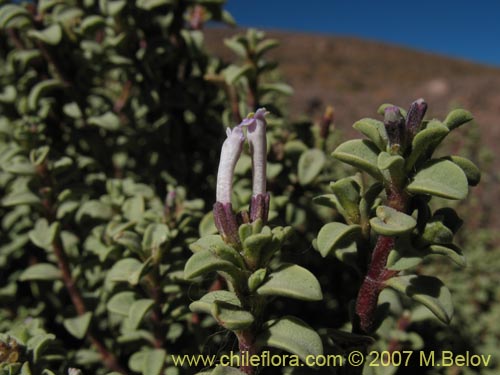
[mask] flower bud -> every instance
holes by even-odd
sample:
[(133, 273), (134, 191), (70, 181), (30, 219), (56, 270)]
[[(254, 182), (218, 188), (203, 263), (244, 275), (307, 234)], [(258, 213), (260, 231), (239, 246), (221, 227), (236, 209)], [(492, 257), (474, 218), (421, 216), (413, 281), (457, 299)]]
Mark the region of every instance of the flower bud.
[(389, 147), (394, 151), (398, 152), (400, 148), (405, 145), (405, 121), (398, 107), (394, 106), (390, 106), (385, 109), (384, 118), (384, 124), (387, 134), (389, 142)]
[(412, 103), (408, 111), (406, 122), (406, 129), (409, 136), (409, 140), (410, 142), (417, 133), (420, 129), (421, 123), (423, 119), (427, 109), (427, 103), (421, 98)]

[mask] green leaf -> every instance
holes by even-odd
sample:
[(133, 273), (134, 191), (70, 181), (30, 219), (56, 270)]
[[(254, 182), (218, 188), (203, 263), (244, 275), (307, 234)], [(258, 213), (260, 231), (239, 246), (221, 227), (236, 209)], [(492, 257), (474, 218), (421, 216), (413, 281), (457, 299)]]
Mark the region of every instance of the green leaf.
[(103, 13), (110, 16), (115, 16), (119, 14), (123, 9), (126, 5), (126, 0), (99, 0), (99, 6), (102, 12)]
[(358, 225), (347, 225), (337, 222), (333, 222), (325, 225), (321, 228), (318, 234), (317, 243), (318, 250), (323, 257), (325, 257), (333, 250), (346, 247), (351, 242), (352, 242), (356, 235), (361, 232), (361, 227)]
[(142, 245), (143, 249), (146, 249), (150, 251), (153, 249), (158, 249), (162, 245), (167, 242), (169, 234), (169, 228), (164, 224), (157, 223), (153, 223), (148, 225), (144, 234)]
[(289, 96), (293, 95), (294, 92), (292, 87), (284, 83), (268, 83), (266, 84), (262, 84), (260, 85), (258, 90), (260, 95), (262, 95), (273, 92), (284, 95)]
[(283, 296), (306, 301), (320, 301), (323, 297), (320, 284), (314, 275), (306, 269), (297, 265), (284, 263), (277, 270), (270, 273), (267, 278), (261, 286), (257, 288), (256, 292), (260, 295), (272, 295)]
[(31, 368), (30, 370), (29, 362), (24, 362), (21, 368), (19, 375), (32, 375)]
[(474, 117), (473, 116), (469, 111), (461, 109), (455, 109), (449, 113), (444, 121), (444, 124), (451, 130), (452, 130), (466, 123), (471, 121)]
[(109, 131), (115, 131), (119, 129), (121, 125), (119, 117), (113, 112), (109, 111), (101, 115), (95, 116), (90, 117), (87, 122), (90, 125), (94, 125), (100, 127)]
[(417, 133), (412, 142), (412, 150), (406, 161), (406, 171), (411, 171), (418, 162), (426, 158), (430, 158), (433, 152), (446, 136), (449, 132), (448, 128), (440, 122), (436, 120), (433, 120), (427, 124), (426, 128)]
[(117, 314), (124, 316), (128, 316), (131, 305), (135, 302), (135, 293), (130, 291), (125, 291), (116, 294), (111, 297), (106, 306), (108, 311)]
[(422, 235), (422, 239), (428, 243), (433, 244), (447, 244), (452, 242), (453, 238), (453, 232), (448, 228), (444, 224), (444, 223), (438, 220), (432, 220), (427, 223), (425, 227), (424, 231)]
[(36, 280), (45, 281), (49, 281), (61, 279), (62, 275), (60, 270), (52, 264), (48, 263), (37, 263), (23, 271), (19, 278), (20, 281), (32, 281)]
[(198, 229), (200, 237), (203, 237), (208, 235), (212, 235), (217, 233), (217, 229), (215, 225), (213, 213), (211, 210), (210, 212), (209, 212), (205, 214), (200, 222)]
[(3, 4), (0, 8), (0, 29), (5, 29), (13, 26), (8, 23), (17, 18), (22, 18), (29, 21), (31, 19), (29, 14), (25, 7), (17, 5), (11, 4)]
[(263, 268), (261, 268), (252, 273), (248, 279), (248, 288), (250, 292), (254, 292), (264, 281), (266, 277), (267, 273), (267, 269)]
[(5, 87), (4, 87), (3, 91), (0, 94), (0, 103), (7, 103), (5, 104), (13, 103), (16, 99), (17, 95), (17, 91), (14, 85), (9, 85)]
[(466, 260), (463, 254), (461, 249), (457, 246), (453, 244), (440, 245), (436, 244), (434, 245), (430, 245), (425, 251), (430, 255), (442, 255), (447, 257), (459, 266), (464, 268), (466, 265)]
[(32, 337), (28, 340), (27, 344), (28, 350), (31, 350), (33, 354), (33, 362), (36, 363), (41, 359), (45, 351), (56, 338), (54, 334), (39, 334)]
[(244, 44), (243, 44), (236, 38), (227, 38), (229, 39), (224, 39), (224, 42), (225, 46), (232, 50), (232, 51), (240, 57), (245, 58), (247, 55), (247, 51)]
[(257, 342), (262, 346), (268, 346), (284, 350), (296, 355), (304, 362), (308, 355), (318, 356), (323, 354), (323, 348), (321, 338), (314, 330), (301, 320), (292, 316), (286, 316), (279, 319), (269, 321), (264, 324), (263, 331), (257, 338)]
[(29, 36), (50, 45), (54, 46), (60, 43), (62, 38), (62, 30), (60, 24), (55, 23), (40, 31), (36, 30), (30, 30), (27, 35)]
[(83, 19), (80, 25), (80, 27), (83, 33), (87, 33), (88, 32), (96, 29), (97, 28), (104, 27), (106, 24), (105, 18), (99, 15), (89, 15)]
[(188, 246), (194, 254), (205, 250), (215, 251), (217, 247), (224, 247), (228, 246), (222, 239), (220, 235), (216, 234), (212, 234), (201, 237), (197, 240)]
[(242, 306), (240, 300), (234, 292), (223, 290), (218, 290), (216, 291), (210, 292), (204, 295), (200, 300), (192, 302), (189, 306), (189, 309), (193, 312), (195, 312), (211, 314), (213, 304), (217, 301), (224, 302), (235, 306), (241, 308)]
[(99, 201), (95, 200), (91, 200), (83, 203), (78, 210), (75, 217), (76, 221), (80, 222), (84, 216), (92, 217), (93, 219), (110, 220), (113, 215), (112, 209), (109, 205)]
[(164, 349), (152, 349), (147, 351), (147, 352), (144, 356), (144, 363), (142, 369), (142, 375), (160, 375), (165, 363), (166, 359), (166, 353)]
[(233, 65), (228, 66), (223, 72), (226, 81), (229, 85), (233, 85), (234, 84), (242, 77), (248, 75), (255, 70), (252, 64), (248, 63), (247, 63), (240, 67)]
[(234, 331), (246, 329), (252, 325), (254, 321), (253, 315), (249, 312), (244, 310), (232, 304), (226, 302), (215, 300), (212, 306), (211, 314), (218, 322), (222, 326), (227, 329)]
[[(388, 103), (384, 103), (377, 109), (377, 113), (383, 116), (385, 113), (385, 109), (389, 107), (394, 107), (395, 105)], [(400, 112), (406, 119), (407, 115), (407, 111), (400, 107), (396, 106), (400, 111)]]
[(63, 324), (66, 329), (70, 334), (79, 339), (83, 339), (87, 333), (92, 317), (92, 312), (87, 312), (82, 315), (78, 316), (74, 318), (68, 318), (63, 320)]
[(427, 307), (438, 319), (447, 324), (450, 322), (453, 315), (453, 307), (450, 293), (447, 287), (438, 279), (434, 277), (418, 275), (409, 275), (392, 278), (385, 282), (385, 286), (404, 294)]
[(413, 178), (407, 189), (410, 193), (417, 194), (428, 194), (448, 199), (453, 199), (457, 200), (466, 198), (468, 191), (468, 184), (467, 179), (462, 169), (452, 162), (448, 160), (435, 160), (426, 164)]
[(402, 236), (396, 239), (394, 248), (390, 252), (387, 260), (386, 267), (391, 270), (398, 271), (406, 270), (414, 267), (421, 263), (426, 253), (416, 250), (412, 245), (409, 234), (406, 236)]
[(360, 186), (354, 177), (347, 177), (330, 184), (330, 188), (336, 196), (336, 207), (340, 214), (344, 217), (348, 224), (360, 224), (360, 218), (359, 204), (360, 198)]
[(359, 131), (371, 140), (381, 151), (385, 151), (387, 147), (388, 139), (385, 127), (383, 122), (374, 119), (368, 118), (364, 118), (354, 123), (353, 128)]
[(377, 159), (379, 151), (376, 145), (372, 142), (368, 140), (363, 140), (358, 139), (345, 142), (338, 146), (332, 155), (336, 158), (359, 169), (368, 173), (377, 179), (381, 179), (382, 177), (377, 166)]
[(13, 158), (8, 162), (4, 163), (2, 166), (5, 171), (12, 174), (16, 175), (27, 176), (33, 176), (36, 172), (35, 165), (32, 164), (27, 158), (18, 156)]
[(150, 11), (158, 7), (171, 4), (175, 2), (172, 0), (136, 0), (136, 5), (137, 7), (145, 10)]
[(301, 154), (298, 163), (298, 179), (301, 185), (307, 185), (313, 182), (315, 179), (321, 172), (325, 164), (326, 158), (322, 150), (315, 149), (310, 149)]
[(231, 276), (240, 278), (240, 270), (231, 262), (222, 259), (209, 250), (203, 250), (205, 251), (198, 252), (192, 255), (185, 264), (184, 275), (186, 279), (191, 279), (205, 274), (210, 272), (221, 271), (228, 272)]
[(262, 233), (258, 233), (250, 236), (244, 240), (243, 245), (243, 255), (247, 263), (249, 263), (252, 269), (257, 267), (261, 258), (263, 251), (272, 243), (273, 239), (271, 234)]
[(140, 299), (133, 302), (129, 309), (128, 316), (127, 328), (131, 330), (136, 330), (139, 326), (145, 315), (154, 305), (154, 301), (151, 299)]
[(432, 218), (435, 220), (439, 220), (443, 222), (444, 225), (448, 228), (455, 234), (459, 230), (463, 223), (463, 222), (460, 218), (455, 210), (449, 207), (445, 207), (435, 211)]
[(446, 159), (449, 159), (458, 166), (462, 169), (466, 176), (469, 186), (475, 186), (479, 184), (481, 177), (481, 173), (479, 169), (473, 162), (466, 158), (458, 156), (451, 156)]
[(352, 266), (356, 268), (357, 266), (356, 262), (357, 260), (357, 246), (356, 242), (352, 242), (342, 247), (336, 247), (334, 251), (335, 257), (341, 261)]
[(337, 197), (333, 194), (322, 194), (324, 195), (317, 196), (313, 198), (313, 203), (323, 206), (339, 210), (340, 204), (338, 201)]
[(45, 95), (49, 92), (55, 89), (64, 87), (63, 83), (57, 79), (48, 79), (50, 80), (45, 80), (38, 83), (31, 89), (28, 98), (28, 107), (31, 111), (35, 111), (37, 109), (40, 98)]
[(37, 205), (41, 203), (40, 198), (36, 195), (29, 191), (22, 191), (18, 192), (14, 191), (2, 199), (2, 205), (6, 207), (21, 205)]
[(47, 219), (42, 218), (38, 219), (34, 227), (28, 234), (30, 239), (35, 245), (39, 247), (47, 250), (51, 248), (54, 241), (59, 232), (60, 228), (59, 222), (52, 223), (49, 228)]
[(140, 221), (144, 215), (145, 207), (144, 197), (140, 195), (135, 196), (127, 199), (124, 203), (122, 208), (124, 215), (128, 220), (133, 221)]
[(274, 39), (265, 39), (257, 44), (255, 51), (256, 55), (260, 57), (270, 50), (279, 46), (280, 42), (278, 40)]
[(118, 233), (113, 236), (113, 240), (117, 243), (125, 247), (132, 252), (139, 255), (143, 255), (142, 247), (139, 235), (134, 232), (128, 231), (124, 231)]
[(370, 219), (370, 224), (373, 230), (379, 234), (390, 236), (400, 235), (408, 232), (414, 229), (417, 223), (414, 218), (390, 207), (384, 206), (377, 206), (376, 213), (377, 217)]
[(401, 182), (405, 181), (406, 175), (404, 172), (405, 159), (399, 155), (391, 155), (384, 151), (379, 154), (377, 161), (377, 165), (383, 176), (385, 181), (390, 184), (395, 184), (399, 186)]
[(116, 282), (130, 282), (131, 278), (135, 280), (137, 273), (142, 269), (143, 265), (141, 262), (134, 258), (124, 258), (115, 263), (108, 273), (107, 277), (109, 281)]

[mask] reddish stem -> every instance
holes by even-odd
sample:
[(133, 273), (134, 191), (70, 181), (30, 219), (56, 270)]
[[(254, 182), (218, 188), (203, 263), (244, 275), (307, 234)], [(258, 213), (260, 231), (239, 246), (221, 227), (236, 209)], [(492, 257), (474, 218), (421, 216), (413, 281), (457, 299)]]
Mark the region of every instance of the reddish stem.
[[(58, 234), (52, 242), (52, 248), (57, 260), (58, 267), (61, 271), (61, 275), (65, 286), (72, 302), (78, 315), (83, 315), (88, 311), (81, 293), (76, 284), (72, 276), (69, 262), (62, 243), (61, 238)], [(109, 351), (101, 340), (94, 333), (91, 326), (85, 335), (94, 347), (95, 346), (101, 357), (105, 366), (112, 371), (127, 375), (127, 372), (120, 364), (114, 354)], [(43, 205), (46, 209), (45, 216), (50, 223), (54, 222), (55, 207), (52, 203), (52, 198), (50, 193), (51, 189), (40, 188), (41, 192), (46, 195), (43, 200)], [(52, 187), (54, 183), (47, 169), (46, 163), (43, 163), (37, 167), (37, 172), (42, 182), (47, 188)]]
[[(61, 271), (63, 281), (73, 304), (74, 305), (78, 315), (84, 315), (87, 311), (83, 298), (72, 277), (68, 261), (61, 242), (60, 237), (56, 237), (52, 245), (54, 253), (57, 259), (58, 266)], [(127, 374), (127, 372), (119, 363), (117, 359), (105, 346), (100, 339), (95, 336), (95, 335), (90, 328), (86, 336), (99, 353), (106, 367), (111, 370), (123, 374)]]
[(255, 346), (255, 340), (254, 336), (252, 332), (248, 330), (238, 332), (237, 336), (239, 343), (239, 349), (242, 362), (240, 367), (240, 371), (241, 371), (245, 374), (250, 375), (254, 374), (254, 367), (244, 359), (250, 358), (257, 353), (257, 349)]
[[(359, 291), (356, 303), (356, 313), (360, 320), (360, 326), (361, 330), (367, 333), (372, 330), (378, 301), (378, 297), (384, 286), (384, 282), (395, 276), (399, 272), (386, 269), (387, 260), (390, 252), (394, 247), (396, 238), (380, 235), (377, 240), (372, 256), (368, 271)], [(396, 186), (391, 184), (386, 189), (388, 200), (387, 205), (399, 211), (406, 211), (408, 200), (407, 194), (401, 189)]]

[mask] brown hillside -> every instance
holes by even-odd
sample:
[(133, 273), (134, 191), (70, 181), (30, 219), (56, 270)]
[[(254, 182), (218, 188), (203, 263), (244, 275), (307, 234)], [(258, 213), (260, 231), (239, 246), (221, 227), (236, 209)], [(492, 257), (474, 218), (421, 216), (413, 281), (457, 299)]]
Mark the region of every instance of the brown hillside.
[[(381, 103), (386, 102), (407, 106), (413, 99), (424, 97), (430, 104), (428, 116), (440, 117), (446, 114), (450, 108), (458, 105), (467, 108), (474, 114), (485, 140), (494, 148), (500, 140), (500, 69), (381, 43), (351, 38), (322, 36), (280, 32), (268, 32), (268, 36), (278, 39), (282, 44), (270, 55), (280, 63), (280, 70), (286, 82), (294, 88), (295, 93), (291, 100), (292, 115), (307, 114), (317, 116), (325, 105), (332, 104), (336, 110), (336, 125), (343, 129), (349, 128), (356, 119), (369, 116), (376, 116), (375, 111)], [(206, 32), (207, 48), (223, 58), (229, 60), (234, 57), (223, 44), (223, 39), (241, 31), (216, 29), (211, 29)]]
[[(443, 118), (451, 108), (458, 106), (466, 108), (474, 114), (481, 138), (494, 153), (494, 160), (479, 187), (482, 206), (495, 218), (494, 222), (500, 222), (500, 215), (491, 203), (500, 201), (497, 166), (500, 161), (499, 145), (500, 141), (500, 69), (386, 44), (352, 38), (323, 36), (280, 32), (268, 32), (268, 36), (278, 39), (282, 44), (270, 56), (280, 63), (280, 72), (296, 92), (290, 100), (292, 117), (307, 114), (314, 119), (318, 118), (326, 105), (334, 105), (336, 116), (336, 127), (353, 135), (351, 126), (356, 120), (365, 117), (377, 117), (376, 110), (381, 103), (388, 102), (407, 107), (411, 101), (423, 96), (429, 104), (428, 117)], [(233, 54), (223, 45), (223, 39), (242, 30), (211, 29), (206, 32), (207, 49), (227, 60), (233, 59)], [(451, 142), (457, 147), (466, 142), (464, 131), (453, 135)]]

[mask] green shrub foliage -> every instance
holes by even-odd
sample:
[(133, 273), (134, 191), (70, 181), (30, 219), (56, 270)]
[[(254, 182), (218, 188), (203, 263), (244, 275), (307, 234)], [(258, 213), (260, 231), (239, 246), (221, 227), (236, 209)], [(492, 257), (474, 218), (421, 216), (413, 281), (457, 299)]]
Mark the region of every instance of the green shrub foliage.
[[(434, 262), (427, 268), (429, 255), (443, 255), (459, 266), (465, 266), (465, 256), (453, 239), (462, 222), (454, 209), (435, 205), (430, 197), (461, 201), (481, 177), (474, 163), (459, 155), (432, 157), (436, 148), (452, 131), (473, 118), (469, 112), (457, 108), (442, 121), (424, 119), (426, 104), (420, 99), (407, 112), (389, 104), (380, 108), (385, 120), (363, 119), (353, 124), (366, 138), (339, 143), (339, 131), (333, 131), (334, 111), (330, 106), (317, 122), (292, 122), (287, 118), (286, 99), (293, 90), (279, 79), (268, 53), (278, 42), (253, 29), (224, 41), (237, 61), (231, 65), (205, 52), (202, 27), (208, 22), (235, 24), (220, 0), (43, 0), (20, 4), (0, 1), (0, 375), (101, 374), (271, 374), (336, 373), (334, 368), (269, 368), (232, 363), (233, 367), (217, 367), (213, 364), (175, 365), (171, 355), (251, 352), (289, 353), (303, 362), (308, 355), (345, 354), (352, 350), (421, 349), (426, 332), (417, 322), (436, 324), (405, 297), (421, 303), (446, 324), (453, 318), (450, 290), (437, 277), (441, 272), (463, 301), (465, 292), (458, 289), (461, 276), (449, 276)], [(242, 147), (230, 186), (230, 211), (235, 230), (227, 236), (215, 205), (217, 170), (226, 128), (260, 117), (259, 106), (268, 110), (264, 150), (267, 160), (267, 195), (251, 192), (257, 166), (255, 142)], [(449, 332), (442, 327), (430, 339), (438, 345)], [(468, 324), (468, 315), (459, 308), (459, 320)], [(358, 169), (354, 176), (339, 160)], [(479, 333), (481, 326), (470, 326), (470, 336)], [(436, 270), (431, 276), (421, 270)]]

